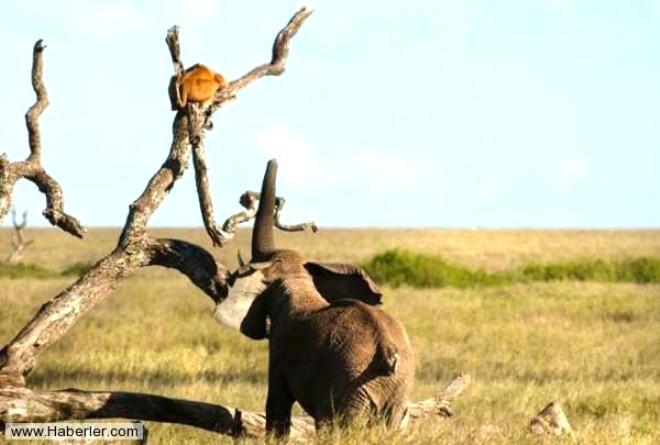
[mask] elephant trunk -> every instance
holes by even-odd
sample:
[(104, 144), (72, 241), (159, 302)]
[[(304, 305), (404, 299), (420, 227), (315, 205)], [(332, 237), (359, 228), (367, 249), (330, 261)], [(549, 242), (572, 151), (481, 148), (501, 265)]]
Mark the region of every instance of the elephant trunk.
[(252, 238), (252, 260), (261, 261), (267, 259), (270, 254), (275, 250), (273, 232), (275, 212), (277, 163), (274, 158), (268, 162), (262, 185), (258, 210), (255, 219)]

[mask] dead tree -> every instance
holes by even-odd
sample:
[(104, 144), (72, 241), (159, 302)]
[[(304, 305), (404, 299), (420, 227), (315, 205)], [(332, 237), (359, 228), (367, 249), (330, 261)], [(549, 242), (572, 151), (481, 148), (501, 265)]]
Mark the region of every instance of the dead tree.
[(31, 240), (26, 240), (23, 234), (23, 230), (27, 224), (27, 211), (23, 211), (22, 220), (19, 224), (16, 214), (16, 210), (12, 208), (12, 221), (14, 229), (14, 233), (12, 239), (12, 246), (13, 250), (9, 255), (6, 260), (7, 263), (12, 264), (18, 263), (22, 260), (25, 249), (34, 242)]
[[(245, 210), (227, 219), (222, 228), (215, 221), (207, 174), (203, 143), (205, 132), (212, 127), (210, 118), (227, 100), (234, 99), (237, 92), (261, 77), (279, 75), (284, 71), (289, 42), (312, 11), (301, 8), (276, 36), (270, 61), (253, 69), (218, 92), (212, 105), (205, 110), (193, 104), (177, 112), (173, 124), (173, 139), (167, 159), (151, 178), (143, 192), (130, 206), (126, 221), (115, 249), (91, 268), (76, 282), (43, 305), (33, 318), (0, 352), (0, 422), (42, 422), (75, 419), (122, 418), (183, 424), (227, 435), (257, 437), (263, 436), (265, 428), (265, 415), (209, 403), (174, 399), (148, 394), (117, 392), (95, 392), (72, 389), (53, 391), (26, 388), (26, 377), (36, 365), (38, 356), (62, 337), (84, 314), (111, 294), (121, 281), (143, 267), (160, 266), (175, 269), (186, 276), (216, 303), (226, 298), (227, 269), (202, 247), (182, 240), (153, 238), (146, 228), (150, 218), (186, 169), (192, 153), (201, 212), (206, 230), (214, 244), (222, 246), (232, 237), (237, 225), (255, 216), (259, 198), (259, 193), (247, 192), (239, 199)], [(42, 60), (44, 47), (40, 40), (34, 46), (32, 81), (38, 99), (27, 115), (31, 154), (25, 162), (10, 163), (6, 156), (0, 157), (0, 218), (6, 214), (14, 182), (22, 177), (32, 180), (47, 197), (49, 207), (43, 212), (51, 222), (66, 231), (80, 237), (84, 231), (76, 219), (63, 212), (61, 188), (41, 167), (39, 154), (41, 149), (37, 119), (47, 104), (46, 89), (42, 79)], [(446, 405), (467, 384), (466, 380), (459, 378), (448, 389), (446, 394), (411, 406), (411, 417), (418, 417), (432, 413), (447, 415)], [(166, 38), (178, 80), (184, 70), (181, 62), (177, 26), (168, 31)], [(294, 419), (292, 438), (301, 437), (314, 429), (309, 418)], [(287, 226), (278, 221), (276, 225), (285, 230), (300, 230), (315, 226), (311, 223)]]

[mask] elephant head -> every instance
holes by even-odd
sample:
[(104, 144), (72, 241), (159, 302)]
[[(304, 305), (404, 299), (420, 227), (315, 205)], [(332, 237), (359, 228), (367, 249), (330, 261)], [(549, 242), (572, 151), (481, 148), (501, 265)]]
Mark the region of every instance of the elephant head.
[(327, 303), (331, 303), (348, 298), (360, 300), (369, 305), (381, 305), (382, 294), (374, 282), (361, 267), (352, 264), (305, 261), (296, 251), (276, 249), (274, 241), (273, 230), (275, 223), (276, 182), (277, 164), (275, 160), (270, 160), (263, 181), (259, 204), (252, 235), (251, 261), (245, 265), (239, 255), (239, 268), (228, 275), (228, 297), (217, 305), (214, 314), (217, 321), (226, 326), (237, 329), (252, 338), (265, 338), (266, 315), (260, 314), (259, 308), (263, 306), (257, 299), (276, 280), (286, 278), (307, 278)]

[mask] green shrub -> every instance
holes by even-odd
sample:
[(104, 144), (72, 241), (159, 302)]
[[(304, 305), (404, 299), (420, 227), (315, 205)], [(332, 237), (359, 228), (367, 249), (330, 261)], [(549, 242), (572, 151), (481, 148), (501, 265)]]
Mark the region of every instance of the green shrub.
[(462, 266), (451, 264), (439, 257), (420, 254), (402, 250), (390, 250), (377, 255), (363, 266), (376, 281), (389, 284), (395, 287), (406, 285), (423, 288), (428, 287), (456, 287), (463, 288), (473, 286), (497, 284), (505, 280), (503, 276), (492, 274), (480, 269), (473, 270)]
[(59, 272), (34, 264), (20, 263), (14, 264), (0, 262), (0, 278), (22, 279), (20, 278), (43, 279), (61, 277), (81, 276), (94, 264), (78, 262)]
[[(549, 264), (535, 263), (525, 265), (515, 270), (496, 273), (491, 273), (481, 269), (473, 269), (448, 262), (441, 257), (395, 249), (378, 254), (362, 266), (378, 282), (395, 287), (406, 285), (419, 288), (448, 287), (462, 288), (495, 285), (518, 282), (556, 281), (560, 280), (573, 281), (626, 282), (643, 283), (660, 283), (660, 258), (646, 257), (631, 258), (619, 260), (575, 260)], [(75, 276), (80, 277), (92, 267), (92, 263), (78, 262), (58, 272), (33, 264), (16, 264), (0, 263), (0, 278), (5, 277), (13, 279), (27, 278), (40, 279)]]
[(660, 259), (649, 257), (640, 257), (619, 261), (617, 269), (617, 281), (630, 281), (640, 283), (656, 283), (660, 282)]
[(440, 257), (394, 249), (380, 253), (363, 265), (366, 271), (378, 282), (397, 287), (404, 285), (421, 288), (440, 287), (455, 287), (459, 288), (494, 285), (517, 282), (554, 281), (562, 280), (573, 281), (623, 282), (646, 283), (660, 283), (660, 258), (644, 257), (615, 260), (575, 260), (549, 264), (535, 263), (525, 265), (516, 270), (497, 273), (490, 273), (482, 269), (472, 269), (449, 263)]
[(541, 264), (530, 264), (522, 267), (519, 274), (524, 278), (534, 281), (549, 281), (564, 280), (587, 281), (616, 281), (616, 275), (617, 269), (614, 263), (601, 260), (593, 261), (572, 261), (559, 263)]
[(524, 279), (535, 281), (571, 280), (580, 281), (623, 282), (648, 283), (660, 282), (660, 258), (640, 257), (613, 261), (595, 260), (571, 261), (567, 262), (546, 264), (532, 264), (522, 267), (519, 273)]
[(33, 264), (20, 264), (0, 263), (0, 277), (4, 277), (13, 279), (30, 278), (35, 278), (39, 279), (56, 277), (60, 274), (56, 272)]

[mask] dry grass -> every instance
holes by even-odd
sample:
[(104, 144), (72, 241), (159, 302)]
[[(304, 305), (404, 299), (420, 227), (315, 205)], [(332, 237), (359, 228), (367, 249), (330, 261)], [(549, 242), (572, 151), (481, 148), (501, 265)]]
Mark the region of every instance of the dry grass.
[[(279, 246), (296, 248), (311, 258), (340, 261), (361, 262), (382, 251), (395, 248), (414, 251), (422, 251), (431, 255), (439, 255), (451, 262), (494, 270), (511, 269), (530, 262), (546, 262), (580, 258), (616, 259), (633, 256), (660, 256), (660, 230), (460, 230), (426, 229), (323, 229), (318, 233), (276, 233)], [(35, 244), (26, 251), (24, 262), (61, 270), (77, 262), (90, 262), (104, 255), (114, 247), (119, 233), (119, 229), (92, 229), (83, 242), (60, 232), (49, 229), (25, 229), (26, 239), (35, 239)], [(152, 229), (153, 236), (185, 239), (212, 249), (205, 232), (200, 229)], [(220, 258), (226, 257), (227, 264), (235, 264), (236, 251), (239, 247), (245, 254), (249, 253), (249, 232), (245, 230), (240, 230), (235, 241), (224, 252), (216, 248), (214, 253)], [(0, 258), (10, 251), (10, 229), (0, 229)]]
[[(450, 420), (433, 420), (396, 436), (357, 427), (338, 436), (322, 437), (324, 443), (348, 444), (369, 443), (548, 443), (527, 433), (527, 421), (550, 400), (559, 399), (575, 429), (577, 438), (551, 442), (652, 444), (660, 442), (660, 285), (556, 282), (477, 289), (386, 289), (386, 308), (406, 325), (419, 357), (415, 397), (425, 397), (434, 393), (457, 372), (470, 372), (475, 382), (455, 403), (456, 417)], [(31, 378), (32, 386), (47, 388), (72, 387), (141, 391), (227, 404), (255, 410), (263, 410), (266, 386), (266, 343), (250, 341), (212, 322), (210, 301), (178, 274), (160, 269), (145, 271), (126, 281), (115, 294), (81, 320), (62, 341), (46, 353)], [(619, 258), (623, 256), (660, 255), (660, 231), (602, 232), (487, 231), (483, 232), (430, 230), (412, 231), (341, 231), (331, 231), (316, 237), (298, 234), (280, 237), (282, 244), (297, 247), (318, 259), (363, 260), (378, 251), (393, 247), (426, 250), (463, 263), (495, 270), (530, 261), (551, 261), (581, 257)], [(117, 231), (108, 230), (92, 231), (89, 241), (70, 240), (53, 231), (39, 230), (27, 234), (37, 242), (28, 250), (26, 260), (60, 270), (75, 262), (95, 260), (112, 248)], [(44, 301), (74, 279), (56, 278), (40, 280), (0, 280), (0, 344), (8, 341)], [(216, 436), (184, 427), (151, 424), (153, 443), (169, 444), (218, 442)], [(208, 245), (201, 230), (161, 230), (159, 236), (176, 236)], [(238, 243), (247, 253), (246, 232), (242, 232)], [(228, 262), (233, 264), (235, 249), (228, 249)]]

